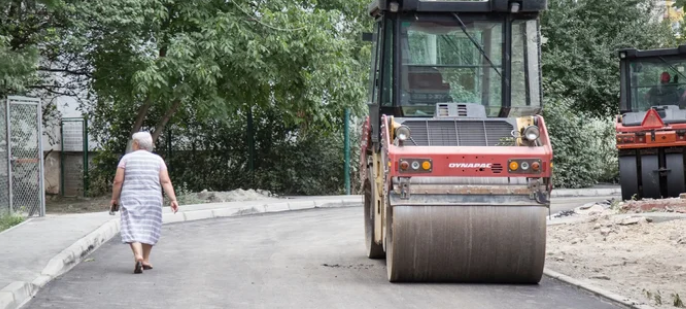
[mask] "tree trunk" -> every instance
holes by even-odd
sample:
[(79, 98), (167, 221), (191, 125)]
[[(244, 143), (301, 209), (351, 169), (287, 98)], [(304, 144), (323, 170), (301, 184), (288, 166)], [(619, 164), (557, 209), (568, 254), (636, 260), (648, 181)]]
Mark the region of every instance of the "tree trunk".
[(140, 108), (139, 108), (134, 124), (132, 128), (131, 135), (132, 135), (140, 130), (146, 117), (149, 110), (152, 105), (152, 100), (149, 96)]
[(181, 99), (176, 99), (173, 103), (171, 107), (165, 114), (158, 122), (155, 127), (155, 129), (152, 135), (153, 141), (155, 143), (164, 130), (167, 124), (172, 117), (177, 111), (181, 105), (182, 101)]

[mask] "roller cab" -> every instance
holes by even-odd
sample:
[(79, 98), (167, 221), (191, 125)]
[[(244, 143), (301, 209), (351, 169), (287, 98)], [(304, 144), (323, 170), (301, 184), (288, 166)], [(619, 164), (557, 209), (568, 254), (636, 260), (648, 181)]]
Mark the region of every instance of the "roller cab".
[(620, 114), (616, 119), (616, 141), (619, 154), (619, 174), (623, 200), (646, 198), (658, 199), (665, 197), (676, 197), (685, 191), (684, 152), (686, 145), (686, 73), (686, 45), (675, 48), (648, 50), (625, 49), (619, 51), (620, 65)]
[(541, 279), (545, 257), (546, 216), (551, 189), (552, 150), (544, 119), (540, 115), (542, 98), (541, 91), (539, 13), (547, 6), (545, 1), (519, 1), (497, 0), (478, 2), (405, 0), (401, 1), (374, 1), (368, 9), (374, 21), (374, 32), (365, 36), (372, 44), (372, 58), (368, 96), (369, 115), (362, 129), (360, 180), (365, 197), (364, 213), (367, 255), (372, 259), (386, 258), (389, 281), (426, 281), (537, 283)]

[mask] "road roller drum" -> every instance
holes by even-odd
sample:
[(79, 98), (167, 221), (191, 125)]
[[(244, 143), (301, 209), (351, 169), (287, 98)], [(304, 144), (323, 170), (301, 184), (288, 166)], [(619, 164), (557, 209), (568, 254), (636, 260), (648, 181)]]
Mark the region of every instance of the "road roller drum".
[(544, 268), (546, 237), (546, 220), (547, 208), (539, 205), (530, 206), (393, 206), (389, 218), (390, 228), (387, 234), (387, 263), (388, 279), (393, 282), (470, 282), (493, 283), (536, 283), (540, 281)]

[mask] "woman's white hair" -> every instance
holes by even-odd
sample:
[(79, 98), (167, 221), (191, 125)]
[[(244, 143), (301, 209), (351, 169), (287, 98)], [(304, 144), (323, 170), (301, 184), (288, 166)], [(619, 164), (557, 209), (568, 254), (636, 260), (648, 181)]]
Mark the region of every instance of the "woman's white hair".
[(154, 143), (151, 134), (148, 132), (138, 132), (132, 135), (132, 137), (133, 141), (137, 141), (140, 149), (151, 151), (153, 150)]

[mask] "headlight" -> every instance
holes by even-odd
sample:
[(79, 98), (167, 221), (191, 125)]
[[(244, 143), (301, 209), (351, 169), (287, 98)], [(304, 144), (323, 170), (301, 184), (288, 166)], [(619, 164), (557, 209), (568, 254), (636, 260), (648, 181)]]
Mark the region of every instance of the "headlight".
[(528, 126), (530, 127), (526, 127), (523, 131), (523, 137), (530, 141), (534, 141), (534, 140), (538, 139), (540, 134), (539, 129), (537, 126)]
[(410, 131), (409, 127), (403, 125), (398, 128), (397, 128), (395, 132), (395, 136), (400, 140), (403, 141), (407, 140), (410, 136)]

